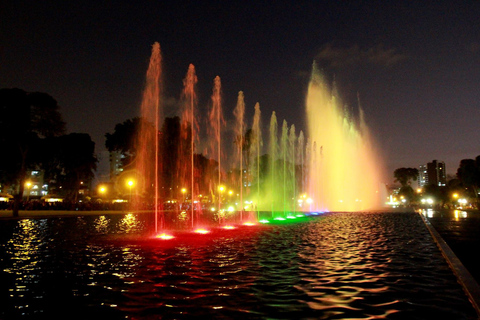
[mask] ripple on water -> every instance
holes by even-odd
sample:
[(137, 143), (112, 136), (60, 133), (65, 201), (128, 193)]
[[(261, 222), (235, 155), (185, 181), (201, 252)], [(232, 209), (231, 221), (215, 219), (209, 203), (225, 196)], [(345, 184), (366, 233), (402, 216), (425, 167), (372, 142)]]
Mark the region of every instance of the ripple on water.
[[(134, 319), (179, 318), (253, 318), (287, 319), (296, 318), (335, 319), (355, 318), (368, 319), (430, 319), (434, 318), (475, 319), (476, 314), (417, 214), (399, 213), (338, 213), (308, 220), (302, 223), (230, 230), (228, 234), (198, 238), (178, 237), (170, 242), (153, 241), (142, 238), (123, 239), (123, 235), (144, 233), (149, 225), (141, 216), (65, 218), (8, 222), (0, 226), (1, 242), (0, 255), (3, 266), (0, 289), (7, 306), (0, 315), (6, 318), (14, 318), (21, 313), (34, 319), (38, 314), (54, 317), (63, 313), (80, 319), (98, 315), (110, 319), (130, 318)], [(59, 298), (66, 303), (59, 306)]]

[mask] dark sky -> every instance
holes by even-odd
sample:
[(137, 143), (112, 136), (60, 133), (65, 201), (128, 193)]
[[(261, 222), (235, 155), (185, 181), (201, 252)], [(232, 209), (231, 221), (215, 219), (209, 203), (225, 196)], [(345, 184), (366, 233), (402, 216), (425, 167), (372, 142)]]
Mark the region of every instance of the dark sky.
[[(113, 131), (116, 124), (138, 115), (143, 86), (152, 44), (158, 40), (162, 49), (166, 96), (172, 105), (178, 100), (183, 87), (182, 81), (191, 62), (195, 65), (198, 78), (199, 111), (205, 113), (212, 90), (213, 79), (218, 74), (222, 80), (225, 118), (231, 119), (238, 91), (244, 91), (249, 121), (253, 117), (254, 103), (260, 102), (264, 126), (268, 123), (272, 111), (276, 111), (279, 121), (286, 120), (297, 127), (297, 132), (304, 127), (304, 100), (312, 64), (315, 59), (328, 78), (335, 79), (341, 99), (355, 110), (358, 93), (369, 126), (374, 135), (389, 172), (399, 167), (415, 167), (435, 159), (445, 161), (448, 173), (454, 173), (460, 160), (480, 156), (480, 1), (185, 1), (6, 1), (0, 2), (0, 88), (16, 87), (29, 91), (47, 92), (58, 101), (69, 132), (87, 132), (95, 139), (98, 156), (105, 160), (104, 133)], [(165, 107), (165, 114), (170, 117), (177, 111), (172, 107)]]

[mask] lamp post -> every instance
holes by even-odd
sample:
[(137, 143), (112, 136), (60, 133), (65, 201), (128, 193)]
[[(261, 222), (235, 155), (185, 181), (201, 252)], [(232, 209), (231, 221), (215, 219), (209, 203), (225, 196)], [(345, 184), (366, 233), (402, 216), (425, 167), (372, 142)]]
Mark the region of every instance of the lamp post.
[(458, 193), (453, 193), (452, 196), (453, 200), (452, 201), (454, 205), (454, 207), (456, 207), (455, 202), (458, 201), (459, 195)]
[(185, 189), (187, 188), (182, 188), (181, 190), (183, 198), (182, 202), (182, 206), (183, 208), (183, 204), (185, 203), (185, 194), (187, 190)]
[(25, 185), (27, 188), (27, 203), (29, 200), (30, 192), (30, 188), (32, 184), (30, 183), (32, 182), (28, 181), (25, 183)]
[(132, 190), (134, 185), (134, 181), (132, 180), (128, 180), (127, 183), (128, 188), (129, 186), (130, 192), (130, 204), (132, 201)]
[(98, 193), (102, 196), (104, 196), (106, 194), (107, 190), (106, 186), (102, 185), (101, 184), (98, 188)]
[(222, 200), (222, 196), (225, 189), (225, 187), (223, 186), (219, 186), (219, 211), (221, 210)]

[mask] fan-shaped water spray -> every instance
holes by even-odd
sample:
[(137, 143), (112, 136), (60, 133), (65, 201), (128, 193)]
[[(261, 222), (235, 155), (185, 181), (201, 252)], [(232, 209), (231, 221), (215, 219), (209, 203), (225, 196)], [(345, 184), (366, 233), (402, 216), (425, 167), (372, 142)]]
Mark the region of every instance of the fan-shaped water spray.
[(352, 211), (363, 210), (380, 206), (380, 181), (381, 163), (374, 150), (369, 132), (364, 120), (363, 111), (359, 111), (360, 116), (357, 124), (345, 113), (338, 97), (334, 95), (322, 76), (314, 65), (308, 89), (306, 105), (308, 128), (308, 135), (311, 142), (309, 149), (307, 194), (312, 200), (311, 207), (315, 210)]

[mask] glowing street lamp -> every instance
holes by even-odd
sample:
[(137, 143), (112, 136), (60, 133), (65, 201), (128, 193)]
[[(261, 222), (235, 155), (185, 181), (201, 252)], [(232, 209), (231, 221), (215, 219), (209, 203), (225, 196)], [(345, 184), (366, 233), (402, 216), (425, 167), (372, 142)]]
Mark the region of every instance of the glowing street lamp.
[(127, 186), (129, 187), (130, 191), (130, 203), (132, 200), (132, 191), (134, 184), (134, 180), (131, 180), (131, 179), (127, 181)]
[(182, 203), (185, 203), (185, 194), (187, 190), (185, 189), (187, 188), (182, 188), (181, 191), (183, 196), (183, 200)]
[(29, 201), (30, 191), (30, 187), (31, 189), (32, 183), (29, 181), (28, 180), (25, 184), (25, 185), (27, 188), (27, 201)]
[(98, 193), (103, 196), (104, 195), (105, 195), (107, 191), (107, 187), (104, 185), (100, 185), (98, 188)]
[(222, 197), (224, 190), (225, 192), (225, 187), (223, 186), (219, 186), (219, 188), (218, 188), (220, 193), (219, 196), (219, 210), (221, 210)]

